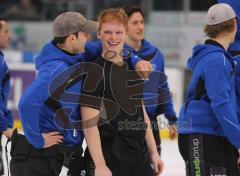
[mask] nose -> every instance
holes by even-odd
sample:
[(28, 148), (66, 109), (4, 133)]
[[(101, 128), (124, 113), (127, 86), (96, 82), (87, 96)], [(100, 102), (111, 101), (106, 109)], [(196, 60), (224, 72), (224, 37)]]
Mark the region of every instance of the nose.
[(138, 23), (138, 27), (141, 29), (144, 29), (144, 24), (142, 23)]
[(115, 33), (112, 33), (111, 38), (113, 40), (117, 39), (115, 38), (117, 37)]

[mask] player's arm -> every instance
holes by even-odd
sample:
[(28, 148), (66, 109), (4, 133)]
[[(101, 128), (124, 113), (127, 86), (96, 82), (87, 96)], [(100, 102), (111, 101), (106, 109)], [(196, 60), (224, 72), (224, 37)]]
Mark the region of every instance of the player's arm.
[[(168, 121), (169, 125), (169, 138), (172, 140), (176, 138), (177, 136), (177, 129), (176, 125), (177, 119), (176, 114), (174, 110), (173, 99), (171, 98), (172, 99), (165, 104), (163, 105), (162, 104), (158, 106), (160, 106), (164, 106), (164, 114)], [(158, 50), (157, 56), (159, 60), (159, 68), (158, 66), (157, 71), (160, 71), (165, 74), (165, 68), (164, 57), (161, 51)], [(170, 89), (168, 84), (168, 80), (166, 78), (166, 82), (164, 84), (160, 85), (158, 85), (162, 87), (170, 92)]]
[(19, 103), (19, 109), (21, 121), (23, 128), (24, 133), (29, 142), (36, 148), (42, 148), (49, 147), (58, 143), (62, 142), (63, 138), (58, 132), (54, 132), (42, 134), (42, 130), (40, 128), (40, 119), (41, 117), (40, 112), (48, 95), (48, 86), (48, 82), (44, 80), (40, 80), (38, 81), (34, 81), (28, 88), (23, 95)]
[[(83, 128), (84, 134), (87, 144), (89, 151), (95, 165), (95, 175), (98, 176), (110, 176), (112, 175), (111, 172), (107, 166), (104, 158), (101, 145), (101, 141), (99, 132), (97, 124), (98, 124), (100, 111), (91, 107), (83, 106), (81, 108), (81, 114), (83, 122)], [(96, 123), (94, 124), (93, 125), (93, 120)], [(89, 121), (91, 121), (92, 122), (88, 124)]]
[[(99, 118), (103, 95), (104, 87), (104, 83), (102, 79), (101, 78), (100, 76), (100, 80), (90, 79), (86, 79), (89, 77), (94, 73), (95, 73), (95, 69), (96, 68), (92, 67), (87, 70), (88, 74), (88, 75), (85, 80), (84, 78), (82, 89), (81, 87), (81, 108), (80, 108), (82, 120), (83, 121), (82, 126), (87, 145), (89, 151), (93, 161), (95, 165), (95, 176), (112, 176), (111, 172), (107, 166), (104, 158), (102, 149), (101, 140), (98, 127)], [(87, 87), (89, 86), (88, 81), (92, 82), (91, 83), (96, 85), (96, 87), (92, 89), (93, 88)]]
[[(8, 94), (10, 87), (10, 83), (7, 77), (7, 66), (4, 60), (0, 60), (1, 64), (0, 65), (0, 130), (6, 137), (10, 138), (12, 133), (12, 129), (10, 128), (9, 127), (8, 119), (7, 114), (8, 116), (7, 112), (11, 112), (7, 109), (7, 102)], [(9, 116), (9, 118), (13, 118), (11, 117)]]
[(229, 141), (238, 149), (240, 149), (240, 125), (237, 117), (236, 108), (233, 104), (233, 98), (231, 94), (232, 90), (231, 89), (231, 83), (229, 82), (231, 78), (230, 73), (231, 71), (230, 64), (225, 64), (226, 57), (221, 53), (217, 55), (210, 56), (206, 63), (209, 67), (203, 68), (204, 80), (207, 95), (211, 102), (210, 104), (213, 111), (216, 116), (219, 123)]
[(140, 77), (143, 79), (147, 79), (149, 75), (153, 70), (151, 63), (148, 61), (146, 61), (135, 55), (133, 57), (129, 58), (132, 65), (135, 69)]
[(149, 118), (146, 112), (145, 106), (143, 105), (144, 120), (147, 125), (146, 133), (145, 138), (148, 148), (151, 158), (152, 162), (154, 166), (155, 173), (158, 175), (162, 173), (164, 164), (159, 155), (157, 149), (153, 134), (152, 132), (151, 125)]

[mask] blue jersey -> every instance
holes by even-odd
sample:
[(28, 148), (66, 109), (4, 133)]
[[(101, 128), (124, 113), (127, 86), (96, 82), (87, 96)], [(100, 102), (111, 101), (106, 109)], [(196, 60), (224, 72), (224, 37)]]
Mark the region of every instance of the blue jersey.
[(10, 73), (7, 65), (4, 59), (4, 55), (0, 50), (0, 131), (5, 131), (8, 127), (11, 128), (12, 128), (13, 124), (13, 118), (11, 112), (7, 107), (7, 104), (10, 91)]
[(193, 53), (188, 62), (188, 68), (192, 70), (192, 77), (187, 92), (186, 99), (181, 109), (178, 122), (178, 130), (180, 134), (187, 134), (198, 133), (209, 134), (219, 136), (226, 136), (229, 140), (236, 148), (240, 149), (240, 127), (237, 115), (236, 97), (234, 89), (234, 67), (235, 65), (231, 56), (218, 44), (213, 44), (213, 40), (208, 40), (210, 41), (203, 45), (198, 45), (193, 48)]
[[(131, 48), (133, 52), (133, 54), (138, 56), (138, 57), (151, 63), (154, 70), (162, 73), (165, 74), (165, 70), (164, 59), (162, 52), (156, 47), (150, 43), (146, 40), (142, 40), (142, 44), (140, 50), (136, 51), (129, 46), (125, 44), (125, 48)], [(163, 114), (163, 112), (165, 116), (168, 120), (171, 125), (177, 121), (176, 114), (173, 107), (173, 102), (171, 98), (169, 100), (164, 103), (160, 103), (155, 105), (147, 106), (146, 105), (146, 110), (150, 118), (156, 118), (159, 114)], [(144, 90), (146, 90), (150, 88), (156, 91), (161, 87), (169, 92), (169, 88), (168, 83), (166, 80), (162, 85), (160, 81), (159, 84), (156, 82), (152, 81), (151, 84), (145, 84)], [(154, 81), (154, 74), (150, 74), (150, 80), (153, 79)]]
[[(54, 131), (60, 132), (64, 137), (63, 145), (70, 146), (82, 145), (83, 137), (83, 131), (73, 127), (69, 127), (69, 125), (65, 124), (66, 120), (73, 121), (77, 121), (81, 120), (80, 107), (77, 102), (65, 101), (61, 101), (61, 96), (65, 96), (67, 92), (74, 93), (79, 96), (81, 88), (81, 81), (76, 81), (73, 85), (69, 79), (67, 83), (63, 83), (64, 85), (63, 90), (60, 90), (60, 93), (51, 91), (56, 86), (56, 88), (61, 88), (62, 84), (58, 84), (56, 85), (54, 81), (59, 80), (64, 79), (67, 75), (64, 75), (72, 66), (78, 63), (81, 59), (82, 55), (70, 55), (56, 47), (53, 43), (49, 42), (42, 49), (41, 53), (37, 57), (35, 63), (36, 69), (38, 70), (38, 74), (36, 80), (34, 80), (26, 90), (23, 95), (20, 101), (19, 106), (20, 116), (24, 132), (28, 140), (34, 147), (38, 148), (42, 148), (44, 145), (44, 140), (41, 133), (46, 133)], [(56, 119), (59, 118), (57, 114), (59, 111), (61, 119)]]

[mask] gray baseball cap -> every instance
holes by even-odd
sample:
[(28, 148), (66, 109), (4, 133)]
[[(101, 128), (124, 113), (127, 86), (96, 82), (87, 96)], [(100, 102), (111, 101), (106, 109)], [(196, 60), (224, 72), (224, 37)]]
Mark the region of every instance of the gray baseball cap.
[(98, 23), (94, 21), (88, 20), (82, 15), (80, 13), (76, 12), (64, 12), (56, 17), (53, 23), (53, 33), (54, 37), (63, 37), (74, 33), (79, 31), (91, 33), (92, 32), (96, 32), (98, 27)]
[(236, 17), (236, 15), (234, 11), (231, 6), (225, 3), (218, 3), (220, 4), (216, 4), (210, 7), (207, 13), (207, 25), (213, 25), (221, 23), (234, 18)]

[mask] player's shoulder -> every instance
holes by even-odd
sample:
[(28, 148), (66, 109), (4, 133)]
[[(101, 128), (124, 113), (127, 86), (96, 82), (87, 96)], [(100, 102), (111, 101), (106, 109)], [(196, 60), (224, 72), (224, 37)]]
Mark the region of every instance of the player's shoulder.
[(157, 54), (158, 57), (163, 57), (163, 53), (160, 48), (161, 47), (159, 47), (152, 43), (144, 39), (143, 42), (143, 51), (154, 53), (153, 52), (156, 54)]
[(159, 48), (156, 44), (155, 44), (145, 39), (141, 42), (143, 43), (143, 47), (146, 48), (153, 49), (158, 51), (161, 52), (160, 46)]

